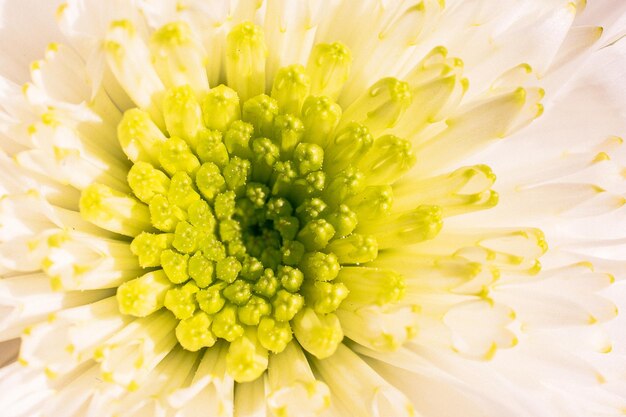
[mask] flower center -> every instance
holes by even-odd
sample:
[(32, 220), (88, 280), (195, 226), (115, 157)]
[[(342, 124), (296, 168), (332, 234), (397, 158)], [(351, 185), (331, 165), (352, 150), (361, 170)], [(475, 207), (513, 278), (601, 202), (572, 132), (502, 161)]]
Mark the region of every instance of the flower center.
[[(416, 209), (392, 213), (394, 193), (391, 185), (415, 163), (410, 141), (389, 134), (373, 137), (396, 123), (410, 102), (408, 84), (393, 78), (382, 79), (345, 111), (333, 100), (342, 84), (350, 53), (340, 44), (316, 46), (308, 68), (296, 64), (277, 71), (270, 95), (263, 94), (264, 82), (251, 75), (265, 54), (261, 31), (248, 23), (236, 26), (228, 37), (227, 72), (229, 86), (220, 85), (200, 94), (187, 83), (169, 88), (155, 108), (127, 110), (118, 126), (118, 140), (133, 163), (126, 179), (134, 197), (95, 183), (83, 191), (80, 203), (82, 215), (94, 224), (133, 237), (131, 249), (148, 273), (121, 285), (116, 294), (121, 313), (144, 318), (165, 307), (178, 320), (174, 331), (179, 344), (189, 352), (211, 347), (221, 339), (230, 343), (227, 358), (228, 371), (238, 382), (256, 379), (267, 369), (268, 351), (280, 354), (295, 337), (304, 349), (320, 359), (332, 355), (345, 336), (336, 311), (347, 302), (351, 312), (363, 306), (387, 306), (398, 302), (405, 293), (404, 277), (390, 269), (362, 266), (377, 259), (379, 249), (433, 238), (443, 225), (440, 207), (421, 205)], [(171, 24), (155, 33), (156, 43), (170, 45), (185, 41), (181, 24)], [(405, 335), (384, 334), (380, 343), (396, 346), (412, 333), (410, 326), (401, 328)]]

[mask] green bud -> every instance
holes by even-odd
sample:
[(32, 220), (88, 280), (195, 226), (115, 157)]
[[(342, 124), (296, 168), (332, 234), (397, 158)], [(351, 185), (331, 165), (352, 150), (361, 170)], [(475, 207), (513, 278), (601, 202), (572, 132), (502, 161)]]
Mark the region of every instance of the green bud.
[(327, 204), (332, 207), (336, 207), (343, 203), (348, 198), (358, 193), (362, 188), (363, 178), (363, 174), (354, 168), (352, 167), (348, 167), (333, 178), (323, 192), (322, 197)]
[(247, 250), (241, 239), (237, 238), (232, 240), (228, 242), (228, 255), (237, 258), (240, 262), (244, 259), (247, 254)]
[(349, 76), (352, 59), (349, 49), (343, 44), (339, 42), (335, 42), (331, 44), (316, 44), (309, 57), (307, 67), (307, 71), (310, 75), (311, 79), (311, 95), (321, 95), (328, 96), (333, 99), (337, 98)]
[(216, 313), (220, 311), (224, 306), (226, 301), (221, 292), (226, 286), (228, 284), (221, 282), (202, 290), (199, 290), (196, 294), (196, 300), (201, 310), (211, 315)]
[(261, 319), (257, 332), (258, 338), (263, 347), (276, 354), (282, 352), (291, 341), (293, 339), (292, 330), (288, 322), (280, 322), (268, 317), (265, 317)]
[(286, 322), (290, 321), (304, 305), (304, 298), (300, 295), (291, 293), (281, 288), (272, 299), (271, 303), (273, 308), (273, 316), (276, 320)]
[(215, 199), (214, 209), (216, 217), (221, 221), (229, 219), (234, 215), (236, 207), (236, 197), (234, 191), (227, 191), (217, 195)]
[(258, 138), (253, 140), (252, 145), (252, 150), (253, 154), (252, 159), (252, 179), (257, 182), (266, 183), (269, 181), (272, 173), (274, 164), (280, 159), (280, 151), (277, 145), (267, 138)]
[(195, 352), (204, 347), (210, 347), (214, 345), (216, 341), (216, 337), (210, 329), (212, 322), (210, 317), (204, 312), (198, 312), (190, 318), (181, 321), (177, 326), (175, 332), (177, 339), (183, 348), (189, 351)]
[(148, 163), (140, 161), (134, 164), (129, 171), (127, 178), (128, 183), (136, 197), (145, 203), (149, 203), (154, 196), (159, 194), (163, 195), (167, 194), (170, 184), (170, 180), (165, 174)]
[(185, 254), (181, 254), (171, 250), (167, 249), (161, 252), (161, 264), (165, 273), (170, 281), (175, 284), (179, 284), (188, 280), (187, 263), (188, 263), (189, 255)]
[(281, 249), (282, 253), (282, 260), (283, 264), (288, 265), (297, 265), (300, 261), (305, 252), (304, 245), (297, 241), (285, 240)]
[(179, 171), (172, 176), (168, 193), (168, 200), (172, 203), (186, 210), (192, 203), (200, 199), (200, 195), (194, 190), (193, 181), (189, 175), (185, 172), (181, 172)]
[(213, 235), (206, 235), (201, 238), (200, 243), (200, 248), (202, 252), (208, 259), (216, 262), (225, 258), (226, 256), (226, 251), (224, 245)]
[(339, 282), (307, 281), (302, 287), (301, 291), (305, 298), (306, 305), (320, 314), (326, 314), (331, 313), (337, 310), (343, 301), (349, 294), (349, 290), (343, 283)]
[(304, 179), (306, 183), (307, 190), (306, 191), (307, 196), (318, 195), (324, 190), (326, 183), (326, 173), (320, 170), (307, 174)]
[(156, 195), (151, 200), (149, 204), (150, 219), (155, 228), (165, 232), (173, 232), (177, 224), (181, 221), (186, 220), (187, 215), (183, 209), (172, 203), (163, 195)]
[(162, 270), (157, 270), (146, 274), (138, 278), (126, 282), (120, 285), (117, 290), (116, 297), (120, 313), (137, 317), (145, 317), (155, 312), (163, 307), (166, 292), (172, 287), (172, 283), (168, 280)]
[(297, 173), (294, 168), (292, 161), (279, 161), (274, 166), (272, 194), (276, 196), (284, 197), (289, 195), (292, 190), (293, 184), (297, 177)]
[(250, 256), (246, 256), (242, 263), (242, 269), (240, 274), (242, 278), (251, 281), (256, 281), (260, 278), (263, 273), (263, 265), (257, 258)]
[(232, 342), (243, 335), (244, 329), (239, 323), (237, 317), (237, 308), (227, 303), (219, 312), (214, 315), (212, 330), (215, 335), (228, 341)]
[(266, 206), (266, 211), (268, 219), (275, 221), (280, 218), (289, 216), (293, 213), (293, 209), (289, 201), (284, 198), (277, 197), (279, 198), (274, 197), (269, 200)]
[(168, 90), (163, 99), (163, 114), (167, 131), (169, 132), (170, 136), (180, 137), (188, 143), (192, 149), (196, 149), (196, 136), (198, 131), (203, 128), (202, 111), (193, 91), (189, 84), (184, 86), (174, 87)]
[(307, 351), (319, 359), (327, 358), (333, 354), (343, 339), (343, 332), (339, 320), (335, 314), (320, 315), (310, 308), (303, 308), (291, 323), (296, 337), (301, 346)]
[(357, 166), (360, 171), (364, 173), (365, 179), (365, 184), (375, 185), (376, 184), (392, 184), (405, 173), (415, 164), (416, 160), (412, 150), (412, 144), (408, 140), (402, 139), (393, 135), (385, 135), (375, 140), (372, 148), (360, 159)]
[(290, 158), (297, 144), (301, 141), (305, 131), (304, 125), (300, 119), (290, 114), (284, 114), (276, 117), (274, 121), (274, 129), (272, 137), (275, 143), (279, 148), (282, 156), (285, 157)]
[(229, 160), (228, 152), (225, 145), (222, 140), (222, 133), (216, 130), (202, 129), (197, 133), (197, 145), (196, 150), (198, 156), (203, 163), (211, 162), (218, 166), (221, 170), (225, 167)]
[(293, 156), (293, 159), (300, 176), (304, 176), (309, 173), (321, 169), (323, 164), (324, 156), (324, 150), (319, 146), (312, 143), (301, 143), (296, 146)]
[(238, 195), (242, 195), (245, 190), (245, 186), (251, 171), (251, 164), (249, 160), (240, 158), (236, 156), (232, 158), (223, 170), (223, 175), (229, 189), (235, 191)]
[(342, 204), (338, 210), (326, 216), (327, 221), (335, 228), (336, 232), (335, 237), (338, 238), (346, 236), (350, 234), (356, 227), (358, 223), (358, 218), (356, 214), (346, 205)]
[(254, 127), (250, 124), (240, 120), (237, 120), (232, 123), (224, 135), (224, 143), (230, 155), (234, 155), (244, 159), (249, 159), (252, 155), (250, 147), (250, 141), (254, 132)]
[(356, 164), (370, 149), (374, 142), (373, 137), (367, 127), (359, 123), (351, 122), (344, 127), (329, 144), (324, 168), (330, 174), (335, 174), (346, 168), (350, 164)]
[(298, 178), (293, 181), (289, 195), (295, 204), (302, 204), (306, 199), (319, 196), (325, 187), (326, 181), (326, 174), (322, 171), (316, 171), (307, 174), (304, 178)]
[(219, 167), (215, 164), (211, 162), (208, 162), (203, 164), (198, 170), (195, 178), (196, 186), (200, 192), (207, 201), (212, 202), (216, 195), (220, 193), (226, 189), (226, 182), (220, 171)]
[(171, 176), (180, 171), (185, 172), (193, 176), (200, 166), (200, 163), (195, 155), (194, 155), (185, 141), (177, 137), (171, 137), (161, 145), (161, 151), (159, 155), (159, 162), (166, 172)]
[(269, 196), (269, 189), (265, 185), (257, 183), (252, 182), (247, 185), (246, 190), (246, 197), (253, 203), (255, 207), (260, 208), (264, 206), (266, 201)]
[(166, 138), (157, 125), (153, 122), (148, 113), (137, 108), (133, 108), (125, 112), (117, 128), (117, 136), (120, 144), (124, 152), (130, 160), (136, 163), (140, 161), (147, 162), (154, 166), (158, 166), (161, 147), (166, 140)]
[(220, 221), (219, 227), (219, 231), (220, 237), (222, 241), (230, 243), (235, 242), (241, 239), (241, 226), (236, 220), (228, 219)]
[(192, 317), (197, 307), (196, 302), (195, 295), (198, 291), (198, 287), (190, 282), (183, 286), (169, 289), (166, 293), (164, 301), (164, 306), (174, 314), (177, 319), (182, 320)]
[(304, 102), (302, 109), (302, 119), (305, 129), (304, 141), (318, 145), (323, 148), (327, 147), (336, 128), (341, 118), (342, 112), (341, 106), (334, 102), (329, 97), (321, 96), (309, 96)]
[(366, 236), (354, 233), (346, 237), (332, 241), (327, 247), (327, 250), (337, 255), (340, 264), (358, 264), (365, 263), (375, 260), (378, 254), (378, 245), (376, 239), (372, 236)]
[(241, 263), (235, 258), (230, 256), (216, 262), (216, 277), (219, 279), (228, 283), (231, 283), (235, 281), (238, 275), (241, 270)]
[(242, 120), (253, 125), (256, 137), (266, 137), (271, 136), (272, 132), (274, 119), (278, 113), (278, 104), (276, 100), (264, 94), (261, 94), (246, 101), (243, 106)]
[(230, 344), (226, 358), (226, 366), (227, 372), (237, 383), (241, 383), (255, 380), (263, 374), (267, 368), (268, 364), (268, 351), (259, 343), (255, 329), (249, 328), (242, 335)]
[(209, 205), (204, 200), (200, 199), (191, 204), (188, 209), (188, 217), (190, 223), (203, 233), (211, 233), (215, 230), (216, 222), (215, 218)]
[(264, 248), (260, 257), (261, 261), (266, 267), (270, 268), (275, 269), (279, 266), (282, 256), (279, 247), (279, 242), (277, 241), (271, 246)]
[(133, 254), (137, 256), (139, 261), (139, 265), (143, 268), (154, 267), (160, 266), (160, 258), (161, 252), (171, 246), (174, 236), (171, 234), (154, 234), (143, 232), (136, 236), (131, 243), (130, 248)]
[(225, 132), (232, 122), (240, 119), (241, 114), (238, 94), (232, 89), (223, 85), (220, 85), (211, 89), (205, 97), (202, 103), (202, 110), (205, 125), (209, 129)]
[(236, 305), (240, 306), (246, 304), (252, 295), (251, 291), (252, 289), (250, 283), (242, 280), (237, 280), (223, 290), (223, 296), (229, 301)]
[(334, 227), (324, 219), (318, 219), (309, 222), (301, 229), (297, 236), (297, 240), (301, 242), (305, 247), (307, 251), (313, 251), (325, 248), (328, 243), (335, 233)]
[(326, 254), (321, 252), (309, 252), (304, 255), (299, 263), (299, 267), (307, 279), (318, 281), (329, 281), (335, 279), (340, 269), (340, 265), (337, 256), (333, 253)]
[(188, 266), (188, 271), (189, 275), (194, 281), (198, 287), (205, 288), (213, 282), (215, 271), (214, 262), (208, 259), (198, 251), (189, 259)]
[(302, 65), (295, 64), (286, 67), (280, 68), (275, 75), (271, 93), (272, 98), (276, 99), (280, 112), (292, 114), (298, 116), (300, 113), (304, 99), (309, 95), (310, 85), (310, 79)]
[(297, 268), (292, 267), (288, 266), (280, 266), (278, 272), (278, 278), (283, 288), (290, 292), (294, 293), (297, 292), (302, 284), (304, 277), (303, 273)]
[(272, 269), (267, 268), (259, 279), (254, 286), (253, 289), (254, 292), (259, 295), (265, 297), (269, 299), (275, 295), (279, 287), (279, 282), (277, 278), (276, 278)]
[(256, 225), (260, 222), (265, 221), (265, 218), (261, 219), (264, 210), (255, 208), (255, 206), (249, 199), (245, 198), (240, 198), (235, 201), (235, 211), (233, 216), (237, 218), (243, 230), (247, 228), (252, 227)]
[(183, 253), (194, 253), (198, 249), (198, 245), (200, 240), (200, 236), (201, 232), (193, 226), (185, 221), (182, 221), (177, 224), (175, 231), (173, 243), (174, 248)]
[(304, 201), (296, 210), (296, 215), (302, 224), (306, 224), (323, 216), (326, 212), (328, 208), (327, 204), (321, 199), (317, 198), (312, 198)]
[(293, 240), (296, 236), (299, 230), (299, 225), (300, 223), (296, 217), (289, 216), (279, 218), (274, 221), (274, 227), (280, 234), (283, 240)]
[(262, 317), (267, 316), (271, 313), (271, 305), (264, 298), (254, 295), (253, 294), (246, 303), (238, 308), (238, 318), (244, 325), (254, 326), (258, 325)]

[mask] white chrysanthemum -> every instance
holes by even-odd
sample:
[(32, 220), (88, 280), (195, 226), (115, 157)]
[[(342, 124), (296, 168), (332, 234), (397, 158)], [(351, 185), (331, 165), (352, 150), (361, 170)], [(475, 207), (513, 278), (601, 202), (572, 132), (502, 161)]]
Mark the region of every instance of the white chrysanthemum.
[[(237, 0), (71, 0), (63, 4), (41, 0), (0, 0), (0, 289), (0, 406), (2, 417), (258, 416), (605, 417), (626, 414), (626, 324), (617, 309), (626, 304), (624, 282), (626, 154), (620, 136), (625, 133), (626, 3), (620, 1), (504, 0), (339, 1)], [(32, 62), (48, 43), (44, 58)]]

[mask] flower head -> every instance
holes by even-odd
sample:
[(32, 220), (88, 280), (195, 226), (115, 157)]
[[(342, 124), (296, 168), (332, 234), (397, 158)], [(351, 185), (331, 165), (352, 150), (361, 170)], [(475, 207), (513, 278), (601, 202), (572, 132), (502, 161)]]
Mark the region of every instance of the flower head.
[[(21, 87), (2, 77), (0, 162), (7, 177), (0, 181), (0, 306), (9, 312), (0, 324), (0, 347), (18, 360), (0, 370), (0, 402), (11, 416), (260, 415), (286, 416), (559, 415), (578, 408), (588, 415), (618, 415), (625, 379), (610, 372), (621, 353), (611, 353), (617, 312), (620, 261), (610, 254), (620, 235), (607, 230), (587, 240), (579, 232), (588, 222), (621, 221), (620, 173), (619, 130), (591, 132), (572, 146), (563, 144), (553, 125), (561, 123), (560, 108), (587, 96), (565, 86), (564, 75), (587, 60), (624, 47), (619, 40), (599, 52), (595, 45), (603, 31), (579, 24), (584, 3), (526, 1), (512, 7), (492, 1), (353, 2), (215, 2), (157, 0), (101, 2), (73, 0), (56, 10), (65, 43), (51, 43), (44, 59), (31, 64), (31, 80)], [(537, 380), (548, 395), (528, 385)]]

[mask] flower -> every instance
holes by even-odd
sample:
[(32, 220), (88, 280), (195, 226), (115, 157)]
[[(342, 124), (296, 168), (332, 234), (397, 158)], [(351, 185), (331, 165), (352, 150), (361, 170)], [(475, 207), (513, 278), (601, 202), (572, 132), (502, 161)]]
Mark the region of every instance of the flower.
[[(70, 0), (55, 12), (60, 31), (42, 30), (41, 37), (51, 41), (42, 60), (33, 62), (25, 85), (16, 49), (0, 67), (0, 162), (3, 174), (0, 183), (0, 401), (5, 416), (406, 416), (608, 416), (624, 414), (624, 322), (617, 308), (626, 301), (621, 280), (624, 169), (622, 96), (616, 91), (625, 53), (619, 23), (608, 17), (623, 15), (626, 5), (559, 1), (507, 1), (331, 2), (155, 0)], [(23, 15), (23, 2), (5, 1), (3, 13)], [(24, 26), (6, 29), (24, 38)], [(10, 47), (28, 45), (16, 37)]]

